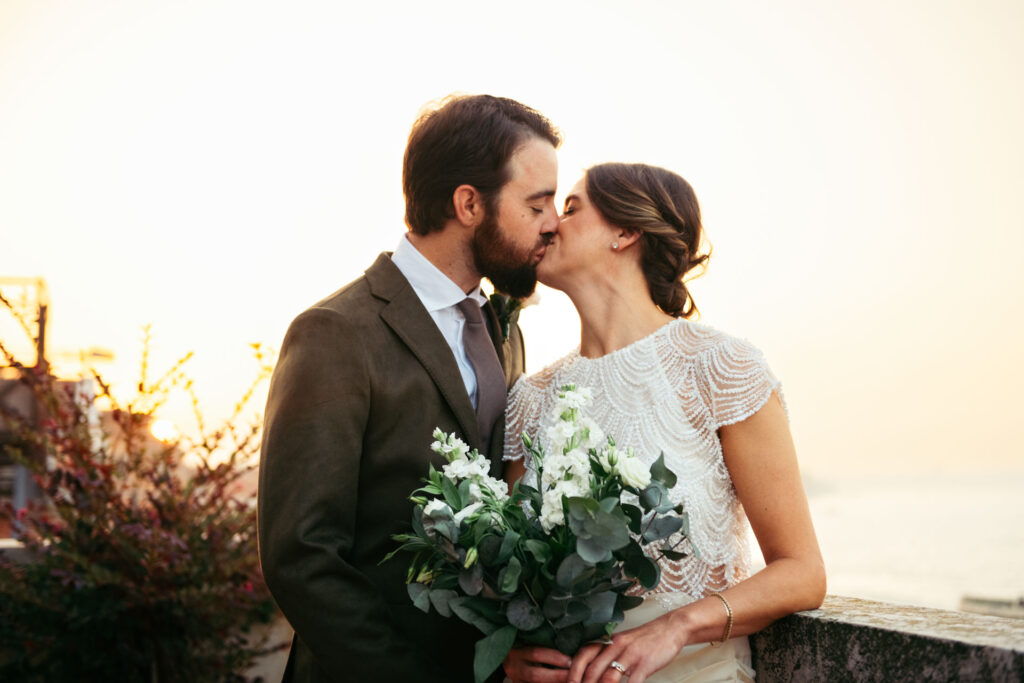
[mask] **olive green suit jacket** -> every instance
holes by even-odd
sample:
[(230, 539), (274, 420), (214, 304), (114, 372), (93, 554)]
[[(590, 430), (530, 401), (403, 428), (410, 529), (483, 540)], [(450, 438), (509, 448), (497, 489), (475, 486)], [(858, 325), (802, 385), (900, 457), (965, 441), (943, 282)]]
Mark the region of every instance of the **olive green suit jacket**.
[[(430, 462), (439, 469), (445, 462), (429, 449), (434, 428), (456, 433), (484, 453), (473, 409), (451, 349), (414, 291), (387, 254), (382, 254), (363, 276), (303, 312), (289, 326), (271, 382), (262, 441), (258, 502), (260, 560), (272, 595), (295, 631), (285, 681), (470, 682), (474, 642), (483, 635), (459, 620), (421, 612), (414, 607), (406, 592), (407, 555), (378, 564), (396, 545), (390, 535), (409, 530), (413, 504), (407, 498), (420, 485)], [(503, 343), (491, 306), (484, 307), (508, 387), (523, 373), (523, 341), (516, 325)], [(504, 430), (500, 419), (487, 449), (495, 476), (499, 473)]]

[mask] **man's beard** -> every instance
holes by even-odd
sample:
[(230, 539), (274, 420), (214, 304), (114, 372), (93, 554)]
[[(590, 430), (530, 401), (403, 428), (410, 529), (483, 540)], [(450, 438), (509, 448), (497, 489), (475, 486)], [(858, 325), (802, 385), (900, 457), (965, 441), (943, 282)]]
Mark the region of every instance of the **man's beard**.
[(476, 229), (472, 242), (472, 248), (475, 266), (478, 272), (487, 277), (498, 291), (516, 298), (526, 298), (535, 291), (537, 280), (537, 268), (533, 261), (536, 246), (522, 251), (503, 234), (495, 216), (495, 211), (489, 210), (483, 221)]

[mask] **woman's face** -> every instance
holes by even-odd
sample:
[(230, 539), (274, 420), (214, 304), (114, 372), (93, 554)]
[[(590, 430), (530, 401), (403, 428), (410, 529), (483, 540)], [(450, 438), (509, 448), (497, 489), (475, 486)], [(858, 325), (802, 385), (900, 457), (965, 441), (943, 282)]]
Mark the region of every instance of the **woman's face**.
[(575, 184), (566, 198), (558, 229), (537, 269), (538, 280), (544, 284), (562, 290), (575, 279), (585, 279), (586, 275), (603, 269), (607, 259), (613, 255), (612, 245), (620, 231), (605, 220), (590, 201), (586, 193), (585, 176)]

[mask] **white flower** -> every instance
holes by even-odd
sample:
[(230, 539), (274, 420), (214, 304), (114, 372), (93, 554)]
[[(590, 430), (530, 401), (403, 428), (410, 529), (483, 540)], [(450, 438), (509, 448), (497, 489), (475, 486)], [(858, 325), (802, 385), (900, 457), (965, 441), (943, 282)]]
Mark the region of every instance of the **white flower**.
[(443, 475), (448, 478), (454, 481), (462, 479), (474, 479), (478, 477), (486, 476), (489, 472), (490, 464), (485, 458), (479, 456), (471, 460), (467, 459), (457, 459), (453, 460), (442, 468)]
[(452, 461), (458, 460), (466, 458), (470, 450), (467, 444), (460, 439), (453, 436), (449, 441), (446, 454), (449, 460)]
[(465, 507), (454, 515), (454, 519), (457, 524), (459, 524), (467, 517), (473, 514), (483, 506), (483, 503), (478, 501), (471, 504)]
[(508, 488), (505, 481), (487, 476), (480, 476), (471, 481), (469, 488), (469, 497), (471, 502), (474, 503), (484, 500), (484, 490), (488, 491), (493, 498), (498, 502), (503, 502), (508, 499)]
[(588, 481), (591, 473), (589, 455), (584, 451), (578, 448), (572, 450), (565, 454), (564, 458), (568, 466), (567, 469), (575, 479), (579, 479)]
[(553, 490), (564, 496), (571, 498), (576, 497), (587, 497), (591, 494), (590, 489), (589, 482), (576, 479), (564, 479), (556, 484)]
[(431, 445), (431, 450), (443, 456), (450, 461), (462, 459), (466, 458), (470, 450), (467, 444), (453, 434), (449, 435), (436, 427), (432, 435), (435, 440)]
[(616, 469), (624, 484), (633, 487), (642, 489), (647, 487), (650, 483), (651, 479), (650, 472), (640, 459), (630, 454), (625, 457), (621, 457), (616, 465)]
[(592, 394), (589, 388), (583, 387), (577, 387), (579, 388), (567, 390), (559, 394), (558, 402), (562, 405), (564, 409), (570, 409), (579, 410), (592, 400)]
[(558, 481), (564, 478), (565, 474), (571, 469), (572, 462), (566, 455), (556, 454), (545, 458), (543, 462), (543, 471), (542, 484), (545, 488), (549, 488)]
[(451, 513), (450, 507), (442, 500), (438, 499), (435, 499), (428, 502), (423, 511), (423, 517), (430, 517), (434, 515), (434, 513), (441, 512), (446, 510)]
[(508, 485), (504, 480), (487, 476), (481, 478), (481, 485), (490, 491), (491, 495), (499, 502), (503, 502), (509, 498), (508, 491)]
[(606, 471), (610, 473), (614, 472), (615, 466), (618, 461), (618, 453), (615, 446), (610, 445), (606, 448), (597, 452), (597, 460)]
[(564, 514), (561, 501), (561, 496), (554, 491), (548, 491), (543, 497), (540, 518), (541, 525), (545, 532), (550, 532), (553, 527), (563, 525), (564, 523)]
[(555, 526), (564, 524), (564, 513), (562, 505), (562, 498), (585, 497), (590, 495), (589, 484), (576, 479), (564, 479), (555, 483), (555, 485), (543, 494), (540, 520), (543, 528), (546, 532)]
[(592, 448), (598, 448), (606, 442), (606, 438), (604, 433), (595, 421), (587, 417), (583, 417), (580, 421), (580, 431), (584, 436), (581, 446), (584, 450), (588, 450)]
[(568, 443), (576, 433), (577, 429), (576, 425), (570, 421), (558, 420), (546, 429), (546, 435), (550, 451), (557, 453), (562, 453)]

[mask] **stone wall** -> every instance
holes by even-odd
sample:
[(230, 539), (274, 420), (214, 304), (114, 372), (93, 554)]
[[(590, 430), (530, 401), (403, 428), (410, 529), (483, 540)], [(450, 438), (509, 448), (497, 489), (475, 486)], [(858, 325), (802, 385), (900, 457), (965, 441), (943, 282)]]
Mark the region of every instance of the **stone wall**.
[(1024, 620), (1004, 618), (875, 602), (829, 595), (821, 609), (796, 614), (778, 621), (751, 638), (758, 683), (818, 681), (1024, 681)]

